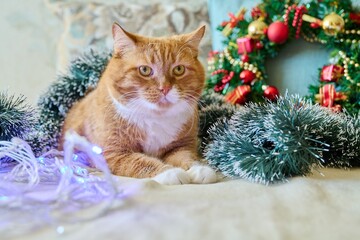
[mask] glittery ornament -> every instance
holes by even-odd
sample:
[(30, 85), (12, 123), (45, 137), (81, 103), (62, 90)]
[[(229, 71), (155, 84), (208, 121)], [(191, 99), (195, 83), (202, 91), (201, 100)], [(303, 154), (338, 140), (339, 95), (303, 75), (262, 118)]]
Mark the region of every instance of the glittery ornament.
[(343, 18), (337, 14), (335, 13), (331, 13), (324, 18), (322, 22), (322, 27), (325, 33), (330, 36), (333, 36), (343, 31), (344, 30), (345, 22)]
[(259, 19), (250, 23), (248, 27), (248, 35), (253, 39), (261, 39), (265, 34), (268, 26), (267, 25), (267, 24), (260, 19)]

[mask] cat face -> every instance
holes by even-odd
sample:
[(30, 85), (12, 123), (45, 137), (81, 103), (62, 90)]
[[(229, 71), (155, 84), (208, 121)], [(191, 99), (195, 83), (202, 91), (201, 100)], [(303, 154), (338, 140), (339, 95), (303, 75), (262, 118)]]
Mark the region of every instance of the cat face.
[(197, 58), (198, 54), (198, 46), (206, 27), (202, 27), (195, 31), (189, 34), (160, 38), (149, 38), (131, 34), (124, 31), (119, 25), (113, 24), (114, 48), (114, 53), (107, 70), (111, 76), (107, 83), (113, 99), (127, 108), (142, 110), (146, 109), (161, 112), (182, 104), (191, 107), (195, 106), (204, 85), (205, 76), (203, 67)]

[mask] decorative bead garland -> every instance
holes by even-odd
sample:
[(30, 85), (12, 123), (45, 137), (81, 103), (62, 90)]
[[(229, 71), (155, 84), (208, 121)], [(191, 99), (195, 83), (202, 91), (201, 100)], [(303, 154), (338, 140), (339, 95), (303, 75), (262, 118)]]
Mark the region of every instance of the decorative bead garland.
[(256, 66), (250, 63), (241, 61), (240, 59), (234, 59), (231, 55), (228, 48), (225, 48), (224, 50), (224, 54), (227, 60), (234, 66), (238, 65), (245, 70), (249, 70), (255, 73), (256, 77), (261, 80), (263, 79), (261, 75), (261, 73)]
[(302, 24), (303, 22), (302, 15), (306, 12), (306, 8), (303, 6), (298, 6), (295, 4), (291, 5), (293, 6), (288, 7), (283, 18), (286, 25), (288, 25), (289, 17), (290, 12), (294, 10), (295, 10), (295, 15), (293, 21), (291, 25), (294, 27), (296, 27), (296, 33), (295, 38), (299, 38)]
[[(348, 57), (346, 55), (343, 51), (339, 51), (339, 54), (342, 59), (344, 68), (344, 74), (345, 78), (349, 81), (354, 82), (351, 78), (348, 72), (349, 64), (354, 66), (355, 68), (359, 68), (359, 63), (356, 62), (352, 60)], [(359, 86), (360, 86), (360, 83), (356, 84)]]
[[(340, 38), (339, 41), (341, 42), (345, 42), (355, 44), (357, 43), (360, 44), (360, 39), (356, 40), (357, 39), (352, 39), (346, 38), (348, 39), (342, 38)], [(352, 35), (350, 34), (354, 35), (355, 34), (360, 35), (360, 30), (357, 30), (354, 29), (350, 30), (346, 30), (345, 29), (344, 34), (348, 35)]]

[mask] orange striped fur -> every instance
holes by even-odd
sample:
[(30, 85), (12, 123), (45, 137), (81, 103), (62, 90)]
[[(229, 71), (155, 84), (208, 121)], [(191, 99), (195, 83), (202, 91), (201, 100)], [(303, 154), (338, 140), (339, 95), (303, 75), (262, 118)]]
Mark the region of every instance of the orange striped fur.
[[(170, 184), (196, 182), (201, 183), (214, 182), (214, 172), (209, 168), (203, 173), (189, 169), (198, 164), (197, 145), (198, 121), (198, 113), (197, 106), (199, 97), (204, 85), (205, 76), (203, 67), (197, 59), (199, 43), (204, 34), (205, 26), (189, 34), (158, 38), (150, 38), (128, 33), (115, 23), (113, 27), (114, 47), (113, 55), (100, 80), (97, 88), (72, 107), (67, 116), (62, 130), (63, 136), (67, 130), (72, 129), (93, 143), (103, 147), (104, 155), (112, 172), (117, 175), (140, 178), (154, 177), (162, 173), (158, 178), (159, 182)], [(144, 76), (141, 71), (142, 66), (150, 67), (152, 73), (148, 76)], [(182, 70), (183, 65), (185, 70), (181, 75)]]

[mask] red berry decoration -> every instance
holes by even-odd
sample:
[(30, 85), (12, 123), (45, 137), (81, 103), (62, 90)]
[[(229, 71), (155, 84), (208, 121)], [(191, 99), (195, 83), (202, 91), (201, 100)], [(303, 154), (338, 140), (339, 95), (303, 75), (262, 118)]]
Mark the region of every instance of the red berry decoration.
[(312, 22), (311, 24), (310, 22), (310, 27), (316, 29), (316, 28), (320, 28), (322, 26), (316, 22)]
[(285, 42), (288, 38), (289, 32), (288, 26), (285, 23), (278, 21), (277, 22), (273, 22), (269, 27), (267, 31), (267, 35), (270, 41), (275, 43), (277, 44), (281, 44)]
[(263, 48), (263, 44), (261, 42), (257, 42), (255, 45), (256, 48), (258, 49), (262, 49)]
[(249, 60), (249, 56), (246, 54), (245, 54), (241, 56), (241, 61), (246, 62), (250, 61)]
[(273, 86), (268, 86), (264, 91), (263, 96), (272, 101), (277, 100), (275, 99), (279, 96), (279, 92), (277, 88)]
[(264, 10), (259, 8), (260, 7), (254, 7), (251, 12), (251, 15), (254, 20), (261, 18), (266, 18), (267, 14)]
[(360, 13), (351, 12), (349, 15), (350, 20), (355, 23), (360, 24)]
[(247, 70), (243, 70), (240, 74), (240, 79), (244, 81), (243, 82), (246, 84), (249, 84), (254, 80), (256, 76), (255, 75), (252, 71)]

